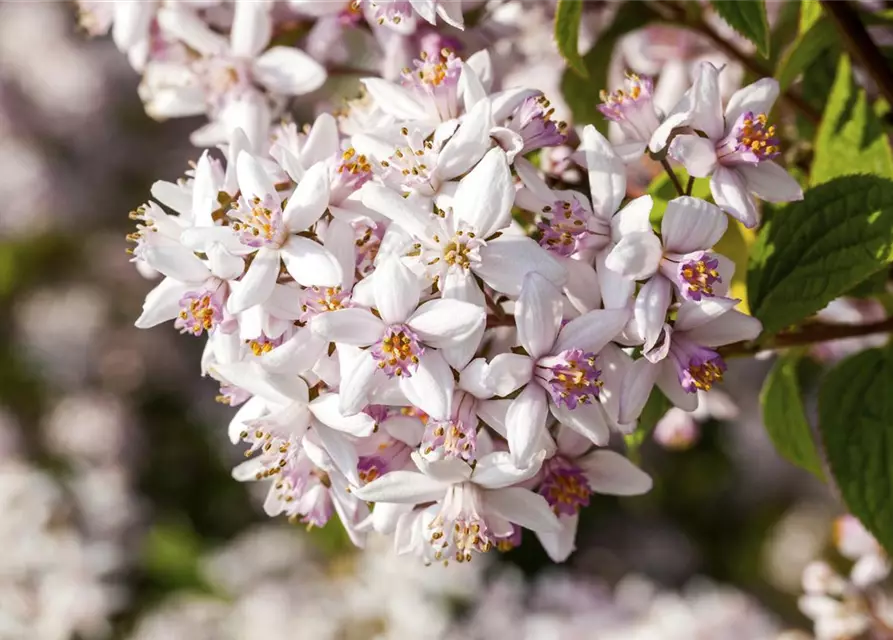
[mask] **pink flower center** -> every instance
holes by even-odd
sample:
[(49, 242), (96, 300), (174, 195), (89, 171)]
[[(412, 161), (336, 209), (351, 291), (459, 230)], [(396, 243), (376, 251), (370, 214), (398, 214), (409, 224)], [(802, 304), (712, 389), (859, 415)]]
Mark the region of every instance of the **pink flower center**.
[(204, 332), (211, 332), (223, 319), (223, 297), (220, 291), (205, 290), (187, 292), (180, 300), (180, 310), (174, 324), (175, 328), (179, 329), (181, 333), (190, 333), (195, 336), (199, 336)]
[(250, 202), (245, 199), (241, 202), (233, 203), (233, 210), (239, 219), (232, 224), (234, 230), (239, 232), (241, 243), (251, 247), (263, 247), (280, 248), (287, 236), (287, 230), (283, 221), (280, 204), (276, 202), (271, 194), (267, 194), (262, 200), (256, 197), (252, 198)]
[(717, 156), (723, 164), (753, 164), (772, 159), (780, 154), (780, 142), (776, 134), (776, 126), (768, 124), (766, 113), (754, 114), (750, 112), (745, 112), (739, 116), (729, 135), (719, 142), (717, 146)]
[(426, 456), (438, 451), (445, 457), (455, 457), (470, 463), (476, 459), (476, 453), (477, 435), (476, 424), (468, 425), (463, 420), (441, 421), (428, 421), (421, 445), (421, 450)]
[(378, 368), (390, 377), (404, 377), (409, 378), (418, 368), (420, 356), (424, 353), (424, 348), (420, 343), (416, 335), (405, 325), (394, 325), (387, 329), (382, 339), (372, 347), (371, 352), (374, 358), (378, 363)]
[(713, 285), (722, 281), (718, 271), (719, 262), (717, 258), (706, 252), (702, 252), (679, 264), (678, 271), (681, 292), (686, 298), (698, 302), (704, 297), (714, 297)]
[(552, 120), (555, 110), (543, 95), (527, 98), (517, 109), (508, 121), (507, 126), (521, 135), (524, 143), (521, 153), (524, 154), (537, 149), (565, 144), (567, 138), (565, 131), (567, 126), (565, 122)]
[(678, 378), (682, 387), (689, 393), (695, 393), (699, 390), (704, 391), (709, 391), (713, 385), (721, 381), (726, 368), (725, 362), (719, 354), (713, 350), (694, 343), (678, 334), (674, 335), (669, 352), (676, 366)]
[(574, 198), (571, 202), (565, 201), (556, 201), (553, 205), (543, 209), (545, 220), (537, 224), (542, 234), (539, 244), (548, 250), (562, 256), (570, 256), (579, 249), (579, 243), (591, 234), (587, 224), (588, 212)]
[(582, 507), (588, 506), (592, 492), (589, 482), (579, 467), (563, 457), (555, 456), (543, 464), (544, 477), (537, 491), (547, 500), (556, 515), (576, 515)]
[(564, 350), (558, 355), (541, 359), (537, 366), (537, 375), (555, 403), (559, 406), (563, 405), (573, 410), (580, 404), (590, 403), (596, 399), (603, 384), (600, 378), (601, 372), (596, 365), (596, 354), (578, 349)]

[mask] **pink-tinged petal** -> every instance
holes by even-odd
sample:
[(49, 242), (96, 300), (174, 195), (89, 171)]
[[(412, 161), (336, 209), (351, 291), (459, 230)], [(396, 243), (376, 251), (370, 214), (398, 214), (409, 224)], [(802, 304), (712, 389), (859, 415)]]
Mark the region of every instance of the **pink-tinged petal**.
[(886, 579), (890, 575), (891, 567), (889, 560), (883, 556), (876, 553), (858, 559), (852, 569), (850, 576), (853, 583), (857, 588), (866, 589)]
[(354, 285), (356, 274), (356, 248), (353, 228), (350, 224), (334, 217), (329, 223), (325, 232), (324, 246), (338, 261), (343, 276), (340, 284), (343, 291), (350, 291)]
[(571, 516), (564, 515), (559, 518), (561, 529), (556, 532), (539, 532), (536, 534), (545, 551), (553, 562), (560, 563), (565, 561), (576, 550), (575, 541), (578, 525), (579, 516), (575, 514)]
[[(487, 49), (481, 49), (470, 56), (464, 61), (463, 71), (466, 66), (471, 68), (485, 90), (489, 90), (492, 85), (494, 71), (491, 57)], [(461, 5), (461, 2), (457, 2), (456, 5)]]
[(243, 278), (237, 283), (233, 283), (233, 290), (228, 300), (227, 305), (231, 313), (238, 313), (263, 302), (272, 294), (278, 276), (280, 264), (280, 255), (278, 251), (262, 248), (257, 251)]
[(254, 396), (242, 404), (231, 420), (228, 427), (228, 436), (233, 444), (239, 443), (241, 439), (241, 434), (246, 428), (246, 422), (261, 417), (267, 410), (267, 404), (265, 400), (258, 396)]
[(359, 485), (360, 481), (357, 470), (358, 456), (356, 449), (345, 434), (339, 432), (319, 422), (313, 422), (313, 431), (321, 446), (329, 456), (337, 469), (354, 485)]
[(524, 465), (518, 466), (509, 453), (504, 451), (492, 452), (478, 458), (472, 479), (475, 484), (487, 489), (498, 489), (519, 484), (533, 477), (539, 472), (546, 452), (541, 450), (538, 454), (534, 456)]
[(255, 362), (238, 362), (229, 364), (218, 363), (212, 367), (213, 372), (227, 383), (231, 384), (280, 407), (290, 406), (294, 400), (306, 401), (308, 394), (306, 383), (300, 378), (296, 376), (281, 376), (271, 374), (265, 371)]
[(561, 424), (575, 431), (586, 438), (591, 442), (599, 446), (604, 446), (608, 444), (610, 437), (610, 432), (604, 409), (598, 402), (587, 404), (581, 404), (572, 410), (564, 406), (550, 405), (551, 412)]
[(798, 182), (783, 168), (774, 162), (770, 161), (763, 161), (755, 166), (743, 165), (738, 168), (739, 174), (743, 177), (746, 189), (762, 200), (770, 202), (783, 202), (798, 201), (803, 199), (803, 191)]
[(507, 436), (506, 417), (513, 400), (506, 399), (504, 400), (488, 400), (477, 403), (476, 410), (478, 417), (482, 420), (497, 433), (504, 438)]
[(278, 46), (265, 51), (254, 63), (252, 69), (256, 81), (275, 94), (291, 96), (297, 96), (309, 93), (321, 87), (325, 81), (327, 76), (325, 68), (298, 48)]
[(496, 291), (509, 295), (516, 296), (520, 294), (524, 278), (528, 273), (536, 272), (557, 286), (562, 286), (566, 280), (566, 273), (562, 265), (545, 250), (532, 238), (517, 235), (505, 234), (487, 243), (480, 249), (481, 263), (475, 269), (475, 273)]
[(689, 331), (719, 317), (735, 307), (740, 302), (736, 299), (721, 297), (714, 297), (695, 302), (685, 302), (680, 306), (674, 326), (675, 331)]
[(464, 221), (474, 228), (481, 237), (488, 237), (493, 233), (507, 226), (511, 218), (511, 208), (514, 201), (515, 190), (505, 153), (501, 149), (495, 148), (490, 150), (470, 173), (461, 180), (454, 198), (454, 210), (459, 219)]
[(572, 306), (581, 313), (598, 308), (601, 304), (601, 295), (597, 273), (591, 264), (582, 260), (568, 259), (563, 262), (568, 275), (567, 281), (563, 289), (565, 295)]
[(752, 112), (756, 115), (762, 113), (769, 114), (779, 94), (779, 82), (772, 78), (763, 78), (736, 91), (729, 100), (725, 112), (725, 120), (730, 126), (735, 123), (739, 116), (746, 112)]
[(669, 153), (676, 160), (682, 163), (689, 175), (698, 178), (706, 177), (712, 173), (717, 164), (717, 159), (714, 141), (695, 135), (677, 135), (671, 144)]
[(546, 500), (540, 495), (519, 487), (509, 487), (484, 492), (484, 508), (509, 521), (536, 532), (556, 532), (560, 530), (561, 526), (557, 518)]
[(647, 148), (647, 141), (635, 141), (614, 145), (614, 150), (624, 163), (628, 165), (637, 162), (644, 154)]
[(462, 30), (464, 29), (464, 17), (462, 11), (462, 1), (448, 1), (444, 2), (437, 2), (436, 7), (437, 15), (443, 20), (455, 28)]
[(418, 469), (427, 476), (435, 479), (444, 484), (458, 484), (466, 481), (472, 476), (472, 467), (464, 461), (458, 458), (446, 458), (438, 460), (429, 460), (425, 458), (418, 452), (414, 451), (410, 456)]
[(376, 426), (375, 419), (364, 413), (358, 413), (347, 417), (340, 411), (340, 396), (336, 393), (324, 393), (312, 401), (308, 407), (318, 421), (331, 428), (357, 437), (363, 437), (371, 435)]
[(658, 274), (653, 277), (643, 285), (636, 297), (634, 308), (634, 316), (637, 330), (639, 335), (644, 338), (644, 350), (651, 350), (657, 341), (666, 320), (666, 316), (672, 297), (672, 285), (668, 279)]
[(486, 312), (482, 307), (466, 302), (449, 299), (430, 300), (422, 305), (411, 315), (407, 322), (410, 328), (427, 344), (439, 349), (453, 346), (467, 338), (483, 325), (486, 319)]
[(309, 371), (325, 353), (328, 343), (325, 339), (311, 331), (310, 327), (305, 327), (298, 330), (292, 337), (262, 356), (260, 362), (265, 369), (274, 373), (285, 374), (303, 374)]
[(738, 170), (719, 166), (711, 178), (710, 186), (714, 200), (720, 208), (742, 222), (748, 228), (754, 228), (759, 222), (759, 213), (753, 200), (748, 192), (743, 179)]
[(563, 305), (561, 293), (548, 279), (532, 271), (525, 276), (522, 290), (516, 304), (515, 315), (519, 341), (533, 359), (537, 359), (549, 353), (560, 329), (563, 315)]
[(316, 119), (301, 148), (301, 159), (304, 166), (308, 167), (318, 162), (325, 162), (340, 152), (340, 139), (335, 118), (330, 114), (322, 112)]
[(146, 297), (141, 314), (135, 323), (136, 327), (145, 329), (176, 318), (180, 310), (180, 300), (184, 294), (193, 289), (194, 285), (182, 282), (169, 277), (162, 280)]
[(611, 227), (612, 239), (616, 242), (626, 235), (637, 232), (651, 232), (650, 214), (653, 207), (653, 198), (649, 195), (645, 195), (632, 200), (611, 219)]
[[(678, 127), (683, 127), (689, 124), (692, 118), (690, 111), (684, 110), (671, 113), (661, 122), (660, 126), (656, 129), (648, 143), (648, 147), (653, 153), (657, 153), (664, 149), (672, 131)], [(692, 90), (688, 90), (676, 108), (690, 108), (691, 104), (690, 95)]]
[(698, 406), (698, 395), (695, 393), (689, 393), (684, 390), (680, 383), (676, 369), (676, 365), (666, 358), (656, 365), (658, 372), (655, 382), (658, 387), (670, 401), (673, 405), (685, 411), (694, 411)]
[(376, 306), (384, 322), (389, 325), (397, 324), (405, 322), (416, 308), (418, 304), (420, 292), (420, 285), (418, 277), (396, 256), (389, 256), (379, 264), (373, 277), (373, 283)]
[(113, 6), (114, 18), (112, 30), (113, 41), (120, 52), (126, 52), (148, 38), (149, 31), (157, 6), (154, 2), (118, 2)]
[(382, 185), (374, 184), (366, 184), (363, 190), (362, 203), (370, 209), (388, 218), (416, 238), (427, 238), (427, 221), (430, 217), (430, 201), (426, 210), (424, 203), (420, 200), (405, 198), (393, 190)]
[(660, 239), (651, 231), (635, 232), (623, 236), (620, 240), (610, 251), (605, 259), (605, 266), (616, 273), (631, 280), (642, 280), (651, 276), (657, 271), (663, 252)]
[(548, 413), (548, 402), (545, 390), (539, 384), (531, 383), (512, 401), (506, 416), (507, 439), (512, 458), (516, 466), (527, 466), (540, 449), (539, 445), (545, 432), (546, 420)]
[(578, 463), (586, 476), (591, 488), (594, 492), (602, 494), (628, 496), (646, 494), (652, 487), (653, 483), (651, 477), (634, 465), (625, 457), (611, 450), (597, 450), (582, 458)]
[(255, 58), (268, 44), (271, 36), (272, 24), (270, 13), (272, 6), (272, 2), (265, 0), (237, 0), (230, 34), (230, 45), (233, 55), (244, 58)]
[[(236, 481), (241, 482), (256, 481), (258, 472), (264, 471), (263, 463), (258, 457), (244, 461), (232, 469), (231, 475)], [(273, 488), (271, 485), (271, 493), (274, 493)], [(275, 510), (273, 514), (279, 514)]]
[[(524, 189), (516, 194), (516, 204), (531, 211), (538, 211), (543, 207), (547, 205), (551, 206), (559, 198), (548, 186), (540, 175), (538, 169), (529, 161), (525, 158), (521, 157), (514, 162), (515, 171), (530, 194), (523, 195)], [(531, 201), (523, 205), (519, 200), (526, 198)]]
[(343, 275), (337, 258), (318, 243), (308, 238), (300, 236), (290, 236), (280, 252), (282, 259), (288, 272), (300, 285), (305, 286), (335, 287), (341, 283)]
[(590, 184), (593, 209), (603, 219), (608, 220), (618, 209), (626, 193), (626, 169), (621, 158), (617, 155), (608, 140), (591, 125), (587, 125), (584, 129), (582, 142)]
[(364, 78), (362, 83), (379, 108), (386, 113), (400, 120), (419, 121), (427, 121), (429, 117), (426, 110), (407, 89), (379, 78)]
[(623, 424), (629, 424), (638, 419), (652, 391), (658, 372), (658, 367), (643, 357), (631, 363), (627, 370), (620, 393), (620, 399), (619, 422)]
[(619, 423), (620, 399), (620, 391), (627, 371), (632, 364), (632, 358), (618, 346), (612, 342), (607, 344), (599, 354), (598, 364), (604, 384), (599, 393), (599, 400), (605, 412), (610, 426), (618, 429), (624, 433), (628, 433), (635, 426)]
[(533, 373), (534, 361), (528, 356), (509, 352), (496, 355), (489, 365), (486, 373), (488, 386), (496, 396), (507, 396), (531, 380)]
[(388, 473), (362, 487), (353, 489), (353, 494), (362, 500), (373, 502), (383, 502), (403, 504), (414, 504), (442, 500), (448, 487), (438, 480), (417, 472), (397, 470)]
[(710, 139), (717, 140), (723, 136), (725, 127), (723, 118), (721, 93), (719, 83), (719, 77), (720, 69), (708, 62), (701, 62), (699, 70), (699, 74), (693, 83), (691, 97), (692, 102), (691, 121), (691, 126), (707, 134)]
[(384, 323), (369, 311), (361, 308), (347, 308), (320, 314), (312, 319), (311, 326), (313, 332), (332, 342), (360, 347), (364, 347), (376, 343), (382, 336), (385, 329)]
[(602, 306), (609, 309), (626, 308), (629, 304), (636, 285), (635, 281), (609, 269), (605, 264), (609, 251), (600, 251), (596, 256), (596, 272), (599, 282), (599, 287), (602, 299)]
[(451, 369), (441, 354), (432, 349), (427, 349), (420, 358), (420, 362), (418, 367), (411, 377), (400, 377), (400, 387), (410, 402), (421, 409), (435, 420), (447, 420), (451, 413), (453, 394), (455, 384)]
[(182, 7), (169, 5), (161, 8), (157, 15), (157, 21), (163, 33), (173, 40), (180, 41), (197, 51), (206, 56), (224, 56), (228, 52), (229, 44), (225, 38), (211, 30), (205, 22), (196, 14), (192, 11)]
[(496, 93), (490, 96), (492, 106), (494, 122), (503, 122), (519, 106), (529, 97), (533, 97), (543, 95), (540, 90), (516, 87), (507, 89)]
[(602, 349), (622, 331), (632, 314), (631, 308), (622, 309), (603, 309), (591, 311), (573, 320), (564, 326), (559, 333), (552, 352), (556, 354), (566, 349), (581, 349), (587, 352), (599, 353)]
[(661, 230), (665, 251), (683, 254), (712, 248), (722, 237), (728, 227), (728, 220), (719, 208), (703, 200), (687, 196), (682, 196), (669, 201), (662, 221)]
[(341, 382), (339, 387), (340, 403), (340, 409), (343, 415), (353, 415), (363, 410), (368, 403), (368, 398), (378, 381), (375, 374), (378, 369), (376, 361), (369, 352), (349, 347), (345, 345), (337, 349), (341, 374)]
[(482, 82), (481, 78), (470, 64), (470, 59), (462, 63), (462, 71), (458, 83), (458, 91), (463, 100), (467, 112), (471, 112), (473, 108), (480, 106), (482, 102), (487, 102), (488, 114), (492, 108), (487, 97), (487, 91)]
[(321, 162), (313, 165), (304, 174), (290, 198), (283, 212), (283, 220), (289, 231), (294, 232), (304, 231), (317, 222), (329, 204), (330, 190), (330, 185), (327, 166)]
[(425, 425), (417, 418), (412, 416), (396, 415), (390, 417), (383, 421), (380, 425), (388, 435), (412, 447), (417, 447), (424, 435)]
[(591, 441), (574, 430), (559, 424), (556, 436), (557, 452), (569, 458), (576, 458), (581, 456), (593, 447)]
[(262, 199), (269, 195), (277, 194), (272, 180), (258, 160), (252, 154), (242, 151), (236, 160), (238, 182), (242, 195), (248, 198), (256, 197)]
[(760, 321), (753, 317), (733, 309), (711, 321), (690, 330), (686, 334), (695, 342), (708, 347), (716, 347), (744, 340), (752, 340), (759, 336), (762, 329)]

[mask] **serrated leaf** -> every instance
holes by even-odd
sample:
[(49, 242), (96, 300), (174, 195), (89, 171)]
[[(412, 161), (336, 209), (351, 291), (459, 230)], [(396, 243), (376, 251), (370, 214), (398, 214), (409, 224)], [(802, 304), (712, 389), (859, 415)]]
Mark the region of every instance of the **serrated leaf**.
[(857, 354), (841, 362), (826, 375), (820, 388), (819, 405), (819, 427), (831, 473), (850, 512), (858, 518), (890, 554), (893, 550), (893, 465), (893, 394), (889, 393), (893, 385), (893, 353), (888, 349), (870, 349)]
[(631, 453), (635, 453), (652, 432), (658, 422), (673, 405), (658, 388), (654, 387), (652, 390), (639, 418), (636, 429), (630, 434), (624, 436), (626, 444)]
[(837, 45), (835, 28), (828, 20), (820, 19), (812, 24), (808, 31), (799, 35), (791, 46), (786, 51), (778, 66), (775, 76), (779, 83), (781, 91), (785, 91), (797, 78), (801, 74), (820, 57), (823, 52)]
[(770, 51), (770, 33), (764, 0), (712, 0), (711, 4), (721, 18), (738, 33), (756, 46), (758, 51), (763, 57), (768, 58)]
[(766, 219), (753, 248), (747, 281), (752, 314), (762, 321), (765, 332), (770, 333), (799, 322), (821, 309), (832, 300), (848, 291), (893, 261), (893, 182), (876, 176), (850, 176), (836, 179), (807, 191), (804, 200), (780, 209)]
[(583, 5), (582, 0), (558, 0), (555, 15), (554, 32), (557, 48), (570, 67), (578, 74), (584, 78), (588, 77), (588, 71), (578, 49), (578, 38)]
[(800, 359), (799, 354), (789, 353), (779, 357), (774, 364), (763, 385), (760, 396), (760, 401), (764, 425), (775, 447), (781, 455), (794, 464), (822, 478), (821, 464), (813, 439), (809, 423), (806, 417), (800, 390), (800, 384), (797, 370)]
[(561, 92), (572, 113), (574, 123), (580, 125), (592, 123), (603, 134), (607, 134), (607, 122), (597, 109), (597, 105), (601, 102), (600, 91), (607, 89), (608, 68), (618, 39), (629, 32), (647, 25), (655, 16), (645, 3), (637, 2), (628, 2), (620, 6), (610, 27), (600, 34), (592, 48), (582, 58), (588, 76), (587, 80), (568, 68), (561, 77)]
[(821, 184), (837, 176), (867, 173), (893, 178), (893, 153), (882, 124), (868, 101), (864, 90), (858, 88), (853, 80), (851, 64), (846, 56), (841, 56), (836, 76), (815, 141), (815, 156), (809, 184)]

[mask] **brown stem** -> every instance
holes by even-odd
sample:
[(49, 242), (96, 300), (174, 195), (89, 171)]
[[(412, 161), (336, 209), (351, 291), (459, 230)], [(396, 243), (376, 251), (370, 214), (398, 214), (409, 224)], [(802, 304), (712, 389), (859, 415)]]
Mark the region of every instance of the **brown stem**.
[(667, 173), (677, 192), (681, 196), (686, 194), (683, 188), (679, 179), (672, 168), (668, 160), (665, 157), (659, 161)]
[(686, 185), (685, 195), (690, 196), (691, 196), (695, 180), (694, 176), (690, 176), (688, 180), (687, 187)]
[(847, 0), (820, 0), (821, 5), (840, 33), (850, 54), (868, 73), (876, 83), (881, 94), (889, 104), (893, 104), (893, 72), (884, 55), (871, 38), (852, 5)]
[(719, 351), (724, 356), (743, 356), (756, 354), (761, 351), (774, 350), (798, 346), (802, 346), (846, 338), (865, 336), (880, 333), (885, 333), (893, 331), (893, 317), (889, 317), (881, 321), (859, 325), (826, 323), (818, 322), (805, 325), (800, 330), (780, 333), (761, 342), (740, 342), (720, 347)]

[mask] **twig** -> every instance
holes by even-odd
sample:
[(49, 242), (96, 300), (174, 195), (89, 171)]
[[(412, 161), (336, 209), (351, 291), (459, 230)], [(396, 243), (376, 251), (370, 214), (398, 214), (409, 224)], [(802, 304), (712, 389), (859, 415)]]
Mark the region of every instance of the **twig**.
[(663, 166), (675, 188), (680, 196), (685, 195), (683, 188), (679, 179), (672, 168), (668, 160), (665, 157), (660, 160), (661, 165)]
[(808, 324), (797, 331), (783, 332), (769, 338), (764, 341), (735, 343), (718, 348), (723, 357), (752, 355), (759, 352), (813, 344), (846, 338), (865, 336), (880, 333), (885, 333), (893, 331), (893, 317), (889, 317), (883, 320), (866, 324), (839, 324), (819, 322)]
[(871, 38), (856, 12), (847, 0), (820, 0), (821, 6), (838, 29), (851, 55), (868, 73), (876, 83), (879, 91), (888, 103), (893, 104), (893, 72), (884, 55)]
[(690, 176), (686, 187), (685, 194), (687, 196), (691, 196), (695, 180), (694, 176)]

